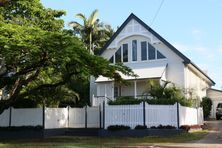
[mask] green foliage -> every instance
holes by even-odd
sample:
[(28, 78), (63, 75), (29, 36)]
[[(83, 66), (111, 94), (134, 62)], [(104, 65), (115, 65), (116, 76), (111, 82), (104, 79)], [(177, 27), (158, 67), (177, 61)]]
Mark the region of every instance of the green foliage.
[(28, 99), (18, 99), (20, 100), (16, 100), (12, 105), (12, 107), (17, 108), (34, 108), (38, 107), (38, 103), (34, 100)]
[(177, 102), (181, 104), (183, 106), (192, 106), (192, 102), (190, 99), (186, 99), (183, 94), (181, 89), (178, 88), (173, 85), (169, 86), (170, 82), (166, 82), (163, 84), (161, 86), (158, 80), (149, 80), (147, 83), (147, 87), (145, 92), (144, 93), (145, 96), (149, 96), (153, 99), (147, 99), (146, 102), (150, 104), (174, 104)]
[(205, 97), (203, 98), (202, 99), (201, 105), (203, 108), (204, 118), (208, 118), (210, 114), (212, 107), (212, 100), (210, 98), (206, 97)]
[(158, 99), (150, 99), (144, 100), (149, 104), (154, 104), (169, 105), (173, 105), (177, 102), (181, 104), (182, 106), (186, 106), (191, 107), (192, 105), (192, 101), (190, 100), (188, 100), (184, 98), (168, 98), (170, 99), (166, 98), (162, 98)]
[(92, 52), (93, 53), (98, 54), (98, 51), (104, 46), (108, 39), (112, 36), (114, 32), (110, 25), (105, 24), (98, 19), (98, 11), (97, 9), (93, 11), (88, 18), (83, 14), (81, 13), (76, 14), (76, 17), (80, 18), (82, 20), (83, 24), (81, 24), (75, 21), (70, 22), (69, 25), (69, 26), (73, 28), (73, 31), (75, 35), (78, 35), (83, 42), (88, 51)]
[(123, 105), (136, 104), (140, 104), (142, 100), (136, 99), (134, 97), (128, 96), (120, 96), (122, 97), (118, 97), (114, 100), (111, 100), (107, 103), (110, 105)]
[[(110, 105), (116, 105), (135, 104), (139, 104), (143, 101), (145, 101), (149, 104), (154, 104), (171, 105), (175, 104), (177, 102), (181, 104), (183, 106), (187, 106), (191, 107), (192, 105), (192, 100), (188, 99), (185, 98), (182, 93), (182, 90), (174, 86), (165, 87), (170, 83), (168, 82), (167, 82), (162, 86), (160, 85), (158, 80), (149, 80), (148, 83), (146, 90), (143, 94), (142, 99), (135, 99), (134, 97), (130, 96), (123, 96), (116, 98), (116, 100), (107, 102)], [(148, 98), (147, 100), (147, 96), (149, 96)]]
[(42, 131), (43, 130), (43, 126), (39, 125), (35, 126), (16, 126), (4, 127), (0, 127), (0, 131), (25, 131), (29, 130), (36, 131)]
[(87, 81), (90, 75), (97, 77), (101, 75), (111, 78), (113, 78), (118, 81), (122, 81), (122, 77), (115, 71), (119, 71), (125, 74), (133, 75), (132, 70), (125, 66), (120, 64), (112, 65), (106, 60), (101, 57), (92, 55), (87, 51), (86, 51), (83, 43), (78, 38), (73, 36), (68, 30), (63, 30), (63, 20), (59, 19), (66, 12), (44, 8), (40, 2), (40, 0), (34, 0), (30, 1), (24, 0), (12, 0), (14, 1), (9, 1), (0, 8), (0, 61), (1, 65), (0, 70), (0, 89), (4, 88), (8, 90), (9, 94), (9, 100), (6, 101), (3, 107), (0, 107), (0, 112), (12, 104), (19, 99), (35, 99), (40, 104), (44, 104), (48, 106), (58, 106), (60, 100), (68, 100), (77, 101), (79, 97), (78, 93), (70, 85), (79, 85), (71, 83), (78, 79), (81, 83)]
[(176, 129), (176, 127), (171, 125), (163, 125), (159, 124), (161, 125), (156, 126), (158, 127), (154, 126), (150, 127), (152, 129)]
[(136, 127), (135, 125), (135, 130), (146, 129), (147, 129), (147, 126), (145, 125), (137, 125)]
[(128, 130), (131, 128), (129, 126), (123, 125), (111, 125), (107, 127), (107, 130), (112, 131), (124, 130)]

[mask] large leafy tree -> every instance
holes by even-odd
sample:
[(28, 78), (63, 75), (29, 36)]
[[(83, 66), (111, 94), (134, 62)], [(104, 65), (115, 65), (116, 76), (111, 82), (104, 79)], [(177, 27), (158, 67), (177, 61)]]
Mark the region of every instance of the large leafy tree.
[(9, 96), (8, 100), (4, 101), (4, 105), (0, 107), (0, 112), (18, 100), (26, 98), (33, 98), (43, 103), (47, 104), (47, 102), (59, 101), (55, 99), (73, 96), (78, 96), (77, 93), (72, 91), (67, 87), (72, 80), (84, 80), (89, 78), (89, 74), (96, 76), (103, 75), (111, 78), (115, 78), (118, 82), (122, 80), (120, 76), (116, 71), (119, 71), (125, 74), (133, 75), (132, 71), (128, 68), (120, 64), (118, 65), (112, 65), (106, 60), (101, 57), (91, 55), (85, 48), (79, 39), (75, 37), (67, 30), (63, 30), (63, 20), (58, 18), (66, 12), (44, 8), (39, 0), (25, 1), (27, 0), (9, 0), (0, 7), (0, 57), (1, 61), (0, 74), (0, 89), (4, 88), (8, 90)]
[(75, 21), (70, 22), (69, 25), (70, 26), (73, 28), (74, 32), (74, 34), (79, 36), (85, 45), (85, 46), (91, 53), (95, 53), (99, 51), (98, 50), (102, 48), (106, 41), (112, 36), (114, 32), (110, 25), (106, 24), (105, 24), (98, 19), (98, 9), (94, 10), (88, 18), (83, 14), (81, 13), (76, 14), (76, 17), (81, 19), (83, 22), (83, 24), (81, 24)]

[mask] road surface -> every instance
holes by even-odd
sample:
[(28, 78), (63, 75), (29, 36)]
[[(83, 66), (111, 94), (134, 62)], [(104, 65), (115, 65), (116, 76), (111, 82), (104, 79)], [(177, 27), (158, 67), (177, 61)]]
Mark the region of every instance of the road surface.
[(151, 146), (149, 147), (156, 148), (222, 148), (222, 120), (214, 120), (210, 121), (207, 121), (206, 123), (209, 129), (209, 134), (206, 135), (203, 139), (196, 141), (195, 141), (191, 143), (186, 143), (168, 144), (159, 144)]

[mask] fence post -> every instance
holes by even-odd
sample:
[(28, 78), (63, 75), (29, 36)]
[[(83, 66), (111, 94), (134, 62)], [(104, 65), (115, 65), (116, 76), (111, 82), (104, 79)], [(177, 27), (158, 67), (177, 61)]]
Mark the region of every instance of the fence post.
[(70, 106), (68, 106), (68, 120), (67, 118), (68, 122), (68, 129), (69, 127), (69, 119), (70, 121), (69, 117), (70, 119), (69, 110), (70, 110)]
[(87, 128), (87, 104), (85, 107), (85, 128)]
[(101, 130), (102, 126), (101, 113), (101, 104), (99, 104), (99, 127)]
[(45, 128), (45, 105), (43, 105), (42, 110), (42, 124), (44, 130)]
[(105, 101), (103, 101), (103, 129), (105, 129)]
[(145, 127), (146, 123), (146, 114), (145, 111), (146, 113), (145, 105), (145, 101), (143, 101), (143, 124)]
[(91, 105), (94, 106), (95, 106), (95, 102), (94, 104), (95, 100), (94, 93), (92, 96)]
[(198, 112), (198, 107), (196, 108), (197, 116), (197, 125), (199, 125)]
[(10, 107), (9, 110), (9, 127), (11, 127), (12, 117), (12, 107)]
[(179, 112), (180, 114), (179, 109), (179, 103), (178, 102), (176, 103), (177, 107), (177, 126), (178, 130), (180, 126), (180, 117)]

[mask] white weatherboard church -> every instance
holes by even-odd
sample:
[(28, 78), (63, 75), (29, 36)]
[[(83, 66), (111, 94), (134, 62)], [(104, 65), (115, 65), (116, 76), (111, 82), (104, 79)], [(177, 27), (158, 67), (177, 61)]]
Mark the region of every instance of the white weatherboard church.
[(216, 83), (199, 68), (188, 58), (179, 51), (152, 29), (136, 16), (132, 13), (115, 33), (107, 43), (101, 51), (101, 56), (107, 59), (112, 63), (123, 62), (127, 66), (131, 68), (138, 77), (121, 76), (126, 80), (132, 85), (122, 86), (114, 83), (114, 81), (108, 78), (100, 76), (94, 80), (91, 80), (90, 90), (92, 102), (92, 105), (97, 105), (106, 98), (105, 100), (110, 99), (112, 100), (119, 96), (133, 96), (138, 99), (144, 93), (147, 80), (152, 79), (157, 79), (161, 81), (168, 81), (173, 82), (176, 86), (188, 91), (184, 93), (188, 96), (191, 95), (189, 92), (192, 90), (192, 97), (197, 97), (201, 99), (202, 97), (206, 96), (207, 89), (214, 85)]

